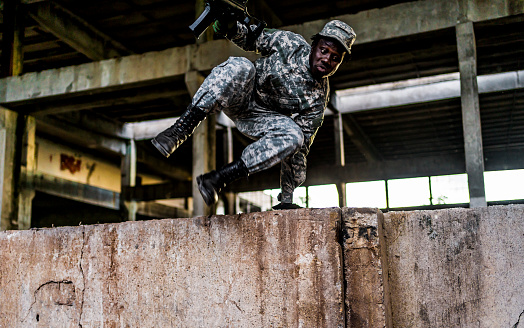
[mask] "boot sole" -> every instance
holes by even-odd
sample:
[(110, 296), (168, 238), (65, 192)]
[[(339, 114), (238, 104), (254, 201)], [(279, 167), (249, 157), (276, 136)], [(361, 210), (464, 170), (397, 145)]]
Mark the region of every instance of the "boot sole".
[(171, 154), (160, 145), (156, 140), (157, 139), (152, 139), (151, 141), (154, 146), (161, 154), (167, 158), (169, 158), (169, 157)]
[[(218, 198), (218, 195), (214, 191), (212, 195), (207, 191), (205, 187), (203, 182), (202, 175), (201, 175), (197, 177), (197, 182), (198, 188), (203, 198), (205, 203), (209, 206), (210, 206), (217, 202)], [(212, 188), (211, 188), (211, 189), (215, 190)]]

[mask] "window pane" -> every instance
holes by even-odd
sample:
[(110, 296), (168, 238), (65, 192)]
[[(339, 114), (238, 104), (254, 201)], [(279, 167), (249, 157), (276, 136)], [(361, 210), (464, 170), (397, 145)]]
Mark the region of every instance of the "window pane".
[(507, 200), (520, 199), (524, 199), (524, 170), (508, 170), (506, 171), (493, 171), (484, 173), (486, 196), (487, 201)]
[(431, 186), (432, 190), (433, 204), (446, 204), (469, 203), (469, 194), (467, 176), (466, 174), (459, 174), (457, 175), (435, 176), (431, 177)]
[(419, 178), (414, 178), (390, 180), (388, 182), (389, 204), (390, 208), (397, 207), (419, 206), (424, 205), (430, 205), (429, 181), (428, 177), (423, 177)]
[(339, 206), (338, 197), (338, 192), (335, 184), (328, 185), (310, 186), (308, 190), (309, 194), (309, 207), (314, 208), (337, 207)]
[(346, 190), (347, 206), (352, 207), (367, 207), (386, 208), (387, 206), (386, 198), (385, 181), (381, 180), (379, 181), (360, 182), (352, 183), (348, 183), (346, 186)]

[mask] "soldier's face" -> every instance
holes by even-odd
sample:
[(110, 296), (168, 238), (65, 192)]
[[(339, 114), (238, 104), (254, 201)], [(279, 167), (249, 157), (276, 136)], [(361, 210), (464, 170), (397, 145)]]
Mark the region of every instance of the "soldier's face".
[(309, 60), (310, 62), (310, 70), (313, 76), (318, 79), (334, 74), (338, 67), (342, 61), (345, 53), (339, 47), (338, 43), (329, 40), (323, 39), (319, 39), (317, 45), (312, 49)]

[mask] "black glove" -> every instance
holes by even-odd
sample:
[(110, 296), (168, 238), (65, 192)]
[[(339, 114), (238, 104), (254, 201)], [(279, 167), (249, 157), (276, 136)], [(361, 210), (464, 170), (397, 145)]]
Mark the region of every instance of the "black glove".
[(275, 210), (294, 209), (298, 209), (302, 208), (301, 206), (291, 203), (280, 203), (272, 207)]

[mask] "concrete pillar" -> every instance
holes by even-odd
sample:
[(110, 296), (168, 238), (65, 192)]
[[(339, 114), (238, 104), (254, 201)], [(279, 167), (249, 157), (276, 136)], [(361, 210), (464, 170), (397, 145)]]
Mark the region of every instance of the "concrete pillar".
[[(230, 163), (234, 161), (233, 154), (233, 140), (232, 127), (227, 125), (224, 130), (224, 163)], [(236, 204), (236, 200), (237, 194), (233, 192), (225, 191), (223, 197), (225, 208), (225, 214), (232, 215), (237, 214)]]
[(124, 196), (126, 187), (127, 188), (136, 186), (137, 157), (136, 144), (134, 138), (127, 142), (126, 155), (122, 160), (121, 171), (121, 188), (120, 207), (122, 214), (124, 220), (134, 221), (136, 220), (137, 206), (137, 202), (134, 200), (130, 200), (126, 201)]
[(459, 23), (456, 27), (456, 34), (461, 84), (461, 100), (464, 138), (466, 170), (468, 177), (468, 182), (470, 198), (470, 207), (481, 207), (487, 205), (485, 196), (484, 173), (484, 163), (478, 91), (476, 61), (476, 47), (474, 29), (472, 22)]
[[(215, 169), (216, 167), (216, 115), (211, 115), (202, 121), (193, 134), (193, 168), (192, 172), (193, 188), (193, 216), (212, 215), (215, 211), (215, 206), (207, 207), (197, 187), (196, 177), (200, 175)], [(204, 77), (198, 72), (192, 71), (185, 74), (185, 83), (192, 98), (204, 80)]]
[[(335, 155), (337, 164), (341, 166), (345, 166), (344, 138), (344, 133), (342, 116), (343, 115), (339, 112), (334, 115), (334, 129), (335, 151)], [(337, 183), (336, 185), (339, 197), (339, 206), (344, 207), (347, 205), (346, 200), (346, 183)]]
[(36, 132), (36, 121), (34, 117), (30, 116), (19, 116), (18, 119), (17, 131), (21, 131), (22, 135), (18, 134), (18, 138), (20, 138), (22, 142), (20, 146), (20, 166), (19, 189), (19, 193), (17, 198), (18, 208), (18, 229), (31, 229), (32, 201), (35, 195), (34, 181), (34, 177), (36, 170), (36, 146), (35, 142)]
[(35, 155), (36, 151), (35, 146), (35, 132), (36, 128), (35, 119), (29, 116), (20, 116), (15, 112), (1, 108), (0, 113), (0, 210), (1, 215), (0, 230), (25, 229), (31, 228), (31, 216), (32, 200), (34, 196), (34, 188), (33, 179), (36, 166)]
[[(4, 179), (6, 151), (6, 129), (2, 127), (0, 127), (0, 219), (2, 216), (3, 193), (4, 187)], [(0, 230), (4, 230), (1, 227), (0, 228)]]
[(20, 0), (11, 0), (9, 1), (4, 1), (3, 16), (3, 27), (2, 48), (2, 52), (0, 60), (1, 74), (2, 77), (13, 76), (17, 76), (22, 73), (23, 63), (23, 49), (24, 25), (23, 19), (24, 17), (23, 6)]

